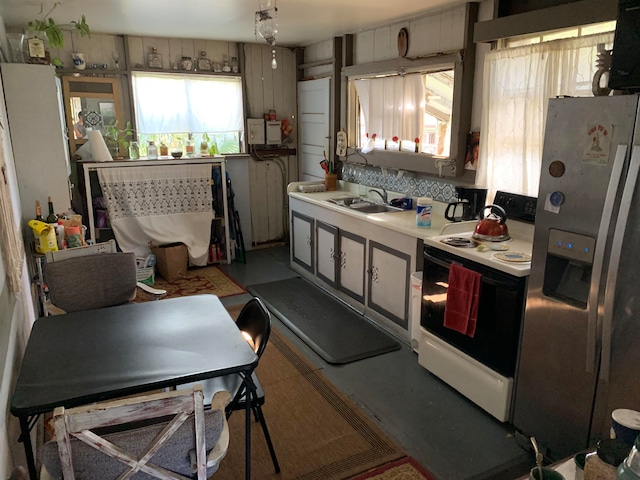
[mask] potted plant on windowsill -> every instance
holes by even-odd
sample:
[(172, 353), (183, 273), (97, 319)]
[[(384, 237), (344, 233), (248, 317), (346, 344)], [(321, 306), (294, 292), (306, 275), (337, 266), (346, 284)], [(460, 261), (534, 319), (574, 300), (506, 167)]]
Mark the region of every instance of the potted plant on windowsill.
[(125, 129), (117, 129), (117, 120), (115, 120), (111, 123), (103, 128), (103, 136), (110, 152), (113, 158), (123, 158), (123, 151), (128, 153), (131, 140), (134, 138), (135, 131), (132, 127), (131, 122), (127, 122)]
[[(41, 18), (28, 22), (27, 47), (28, 58), (29, 63), (53, 64), (57, 67), (62, 67), (62, 62), (57, 58), (50, 59), (49, 47), (59, 49), (64, 46), (64, 31), (69, 31), (78, 33), (82, 36), (90, 36), (90, 28), (87, 23), (84, 13), (78, 21), (72, 21), (67, 24), (58, 24), (50, 16), (53, 11), (62, 3), (56, 1), (47, 13), (43, 14)], [(42, 14), (45, 6), (41, 5), (40, 13)]]

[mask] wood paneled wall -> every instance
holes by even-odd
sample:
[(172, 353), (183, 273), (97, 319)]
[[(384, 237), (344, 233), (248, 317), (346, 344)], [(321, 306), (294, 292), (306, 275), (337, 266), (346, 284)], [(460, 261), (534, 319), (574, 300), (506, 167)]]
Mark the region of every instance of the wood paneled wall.
[[(271, 110), (275, 110), (278, 121), (287, 118), (292, 123), (293, 127), (291, 148), (296, 148), (297, 131), (296, 66), (294, 52), (286, 48), (275, 46), (278, 67), (274, 71), (271, 67), (272, 54), (269, 45), (245, 44), (243, 50), (244, 54), (247, 118), (260, 118)], [(288, 198), (286, 194), (287, 184), (298, 179), (297, 159), (295, 155), (273, 157), (267, 154), (258, 153), (251, 158), (249, 170), (249, 179), (251, 194), (252, 243), (256, 245), (271, 242), (288, 239)]]

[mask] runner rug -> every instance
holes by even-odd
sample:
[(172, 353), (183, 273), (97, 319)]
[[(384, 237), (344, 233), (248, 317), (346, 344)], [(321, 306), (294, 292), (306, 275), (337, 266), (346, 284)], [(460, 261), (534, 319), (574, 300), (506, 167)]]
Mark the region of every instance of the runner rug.
[(395, 339), (375, 326), (361, 315), (350, 309), (334, 297), (302, 277), (295, 277), (279, 281), (247, 286), (249, 292), (261, 298), (275, 315), (326, 361), (333, 364), (341, 364), (359, 360), (399, 349), (400, 345)]
[(405, 457), (373, 469), (363, 474), (356, 476), (351, 480), (435, 480), (435, 477), (424, 469), (420, 464), (410, 457)]
[[(206, 266), (208, 267), (191, 268), (187, 270), (186, 278), (182, 278), (172, 281), (168, 281), (159, 276), (155, 276), (155, 283), (151, 287), (166, 290), (167, 294), (164, 298), (170, 298), (200, 294), (214, 294), (221, 298), (246, 293), (248, 292), (239, 284), (229, 277), (216, 266)], [(150, 296), (137, 288), (136, 298), (135, 302), (141, 302), (151, 300)]]
[[(346, 479), (404, 456), (403, 452), (386, 437), (354, 404), (331, 385), (316, 368), (307, 362), (294, 346), (272, 328), (270, 339), (257, 368), (257, 374), (265, 392), (264, 414), (281, 468), (281, 473), (276, 475), (259, 422), (252, 424), (252, 462), (251, 479), (256, 480), (337, 480)], [(216, 480), (236, 480), (244, 477), (244, 412), (235, 412), (230, 416), (231, 443), (227, 454), (215, 476)], [(231, 316), (237, 316), (240, 308), (230, 307)]]

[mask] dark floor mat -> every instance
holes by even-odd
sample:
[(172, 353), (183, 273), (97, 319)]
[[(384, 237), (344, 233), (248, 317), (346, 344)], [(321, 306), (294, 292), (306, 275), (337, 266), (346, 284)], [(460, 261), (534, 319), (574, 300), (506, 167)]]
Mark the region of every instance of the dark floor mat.
[(348, 308), (326, 292), (300, 277), (249, 286), (247, 290), (262, 299), (271, 311), (327, 362), (334, 364), (342, 364), (400, 349), (400, 344), (392, 337), (370, 323), (367, 319)]

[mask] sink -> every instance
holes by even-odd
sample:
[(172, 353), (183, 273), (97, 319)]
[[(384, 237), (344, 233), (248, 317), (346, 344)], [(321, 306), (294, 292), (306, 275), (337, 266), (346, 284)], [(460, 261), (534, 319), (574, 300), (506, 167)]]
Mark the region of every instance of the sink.
[(399, 212), (404, 211), (400, 208), (392, 207), (388, 205), (373, 202), (363, 197), (342, 197), (329, 199), (327, 201), (346, 208), (365, 214), (391, 212)]
[(341, 197), (328, 199), (327, 201), (344, 207), (349, 207), (354, 204), (365, 204), (369, 205), (372, 203), (368, 201), (363, 197), (358, 197)]

